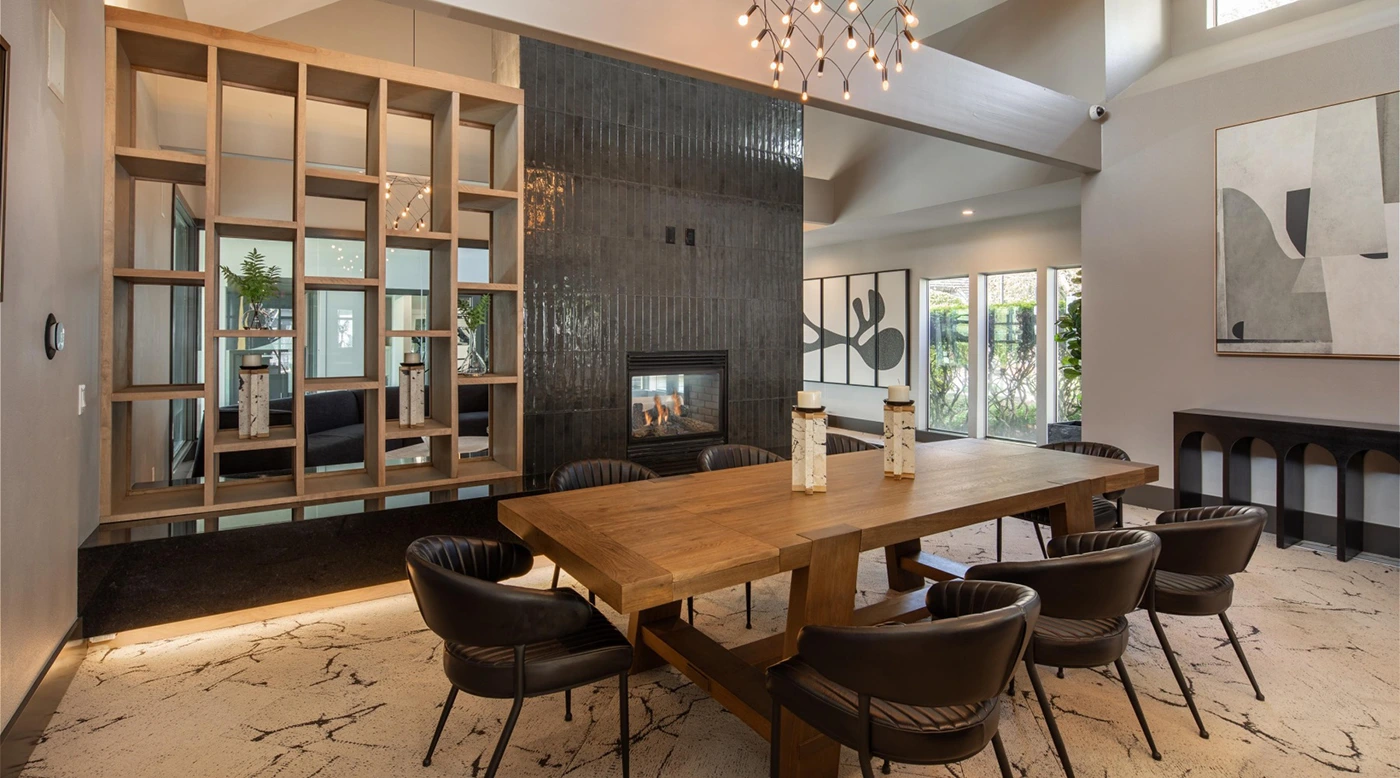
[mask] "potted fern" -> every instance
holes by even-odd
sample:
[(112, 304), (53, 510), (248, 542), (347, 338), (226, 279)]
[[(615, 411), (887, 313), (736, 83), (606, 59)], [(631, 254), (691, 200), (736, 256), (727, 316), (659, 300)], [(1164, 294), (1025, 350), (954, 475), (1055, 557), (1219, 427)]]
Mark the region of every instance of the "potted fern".
[(265, 256), (260, 254), (255, 247), (244, 257), (241, 267), (241, 273), (235, 273), (226, 266), (220, 268), (228, 287), (238, 294), (246, 304), (242, 317), (243, 328), (251, 330), (272, 329), (272, 314), (263, 306), (266, 301), (278, 295), (281, 278), (279, 268), (267, 264)]
[(458, 315), (462, 325), (459, 329), (459, 343), (467, 346), (467, 355), (459, 358), (459, 374), (480, 375), (488, 372), (488, 367), (477, 346), (478, 334), (488, 318), (490, 307), (490, 296), (483, 294), (476, 298), (474, 303), (470, 297), (458, 297)]

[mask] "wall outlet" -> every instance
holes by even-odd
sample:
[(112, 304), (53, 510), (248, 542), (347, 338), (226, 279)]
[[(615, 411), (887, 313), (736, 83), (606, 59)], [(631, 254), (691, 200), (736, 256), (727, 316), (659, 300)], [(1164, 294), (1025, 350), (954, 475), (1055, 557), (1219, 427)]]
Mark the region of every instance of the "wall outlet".
[(685, 245), (692, 247), (696, 245), (696, 230), (693, 228), (687, 228), (685, 232)]
[(85, 392), (86, 388), (85, 384), (80, 384), (78, 388), (78, 416), (82, 415), (86, 405)]
[(673, 226), (667, 226), (665, 229), (665, 243), (674, 245), (676, 242), (676, 228)]

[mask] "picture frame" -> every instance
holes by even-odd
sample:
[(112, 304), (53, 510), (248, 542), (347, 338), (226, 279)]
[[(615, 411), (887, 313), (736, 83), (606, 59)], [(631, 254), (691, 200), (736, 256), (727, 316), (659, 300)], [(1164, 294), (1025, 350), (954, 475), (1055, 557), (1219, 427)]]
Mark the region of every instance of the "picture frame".
[(900, 269), (803, 279), (803, 315), (804, 381), (861, 386), (884, 387), (909, 384), (911, 314), (909, 300), (909, 269)]

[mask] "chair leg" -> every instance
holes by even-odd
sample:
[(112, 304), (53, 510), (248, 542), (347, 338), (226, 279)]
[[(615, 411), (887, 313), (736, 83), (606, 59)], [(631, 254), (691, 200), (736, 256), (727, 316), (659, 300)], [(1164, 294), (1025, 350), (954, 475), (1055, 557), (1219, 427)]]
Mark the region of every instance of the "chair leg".
[(1123, 528), (1124, 524), (1124, 497), (1119, 497), (1116, 501), (1117, 515), (1116, 517), (1115, 528)]
[(692, 597), (687, 599), (688, 622), (692, 627), (694, 624), (695, 618), (694, 599)]
[(751, 619), (752, 613), (752, 582), (745, 582), (746, 613), (746, 629), (752, 629), (752, 623)]
[(889, 759), (884, 759), (881, 769), (882, 774), (887, 775), (891, 774), (891, 765)]
[(1190, 711), (1198, 727), (1199, 735), (1204, 739), (1208, 739), (1209, 735), (1198, 711), (1188, 684), (1181, 670), (1156, 612), (1155, 608), (1149, 608), (1148, 613), (1155, 632)]
[(564, 693), (565, 714), (564, 719), (567, 722), (572, 721), (571, 702), (571, 689), (566, 689)]
[(1048, 552), (1041, 527), (1040, 522), (1032, 522), (1040, 549), (1044, 558), (1048, 559)]
[(1053, 742), (1067, 778), (1074, 778), (1073, 770), (1063, 741), (1054, 717), (1053, 711), (1038, 674), (1034, 661), (1031, 657), (1026, 657), (1025, 663), (1031, 683), (1040, 706)]
[(1256, 700), (1264, 701), (1265, 697), (1260, 688), (1235, 633), (1233, 625), (1223, 611), (1219, 616), (1223, 626), (1256, 694)]
[(863, 778), (874, 778), (873, 768), (871, 762), (871, 757), (868, 753), (864, 755), (858, 755), (858, 760)]
[(1003, 518), (996, 518), (996, 561), (1001, 562), (1003, 558)]
[(514, 698), (511, 709), (486, 771), (485, 778), (495, 778), (498, 768), (503, 757), (510, 737), (517, 722), (524, 698), (524, 645), (515, 646), (515, 669), (516, 673)]
[(770, 724), (770, 778), (780, 778), (781, 729), (782, 706), (775, 695), (772, 700)]
[(1160, 761), (1162, 757), (1156, 746), (1148, 724), (1123, 661), (1121, 658), (1115, 661), (1115, 666), (1144, 735), (1154, 760)]
[(428, 751), (422, 762), (423, 766), (427, 767), (431, 765), (431, 759), (452, 709), (458, 690), (454, 684), (451, 688), (447, 697), (435, 731), (432, 737)]
[(590, 590), (589, 593), (589, 599), (590, 605), (596, 605), (596, 596), (594, 592)]
[(561, 568), (557, 563), (554, 567), (552, 578), (551, 588), (558, 588), (559, 584)]
[(1058, 679), (1064, 679), (1064, 667), (1058, 667), (1057, 670), (1057, 675), (1056, 673)]
[(630, 778), (630, 767), (629, 763), (630, 741), (628, 681), (628, 674), (625, 670), (619, 676), (620, 753), (622, 765), (622, 778)]
[(998, 731), (992, 738), (992, 744), (1002, 778), (1013, 778), (1011, 766)]

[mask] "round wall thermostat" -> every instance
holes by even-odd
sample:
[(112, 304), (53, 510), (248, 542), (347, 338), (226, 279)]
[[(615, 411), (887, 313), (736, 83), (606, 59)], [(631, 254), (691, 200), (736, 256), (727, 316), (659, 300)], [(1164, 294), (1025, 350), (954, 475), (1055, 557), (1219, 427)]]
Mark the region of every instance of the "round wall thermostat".
[(46, 319), (44, 342), (47, 358), (52, 360), (58, 352), (64, 348), (65, 340), (65, 332), (64, 327), (51, 312)]

